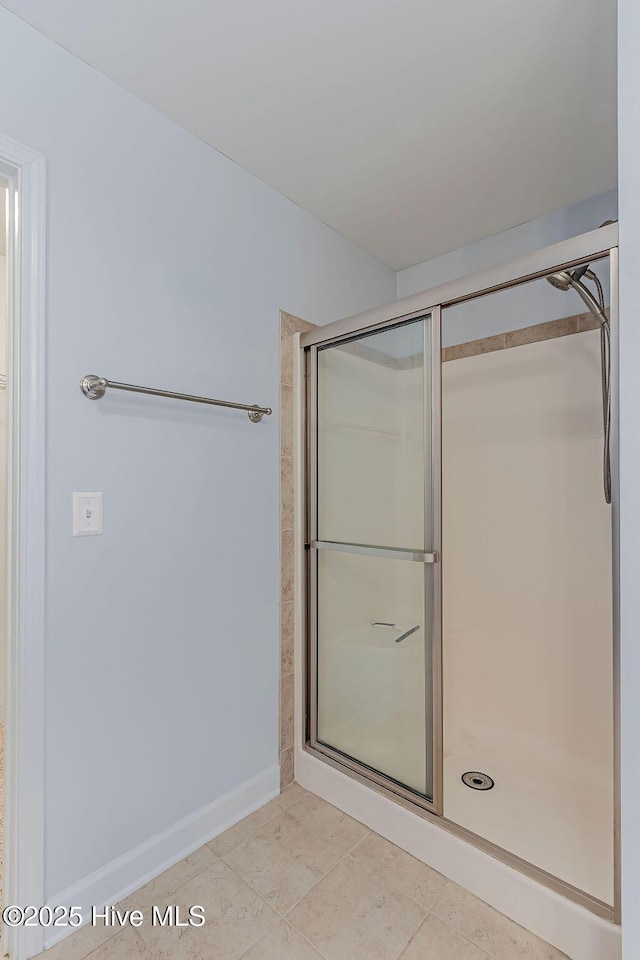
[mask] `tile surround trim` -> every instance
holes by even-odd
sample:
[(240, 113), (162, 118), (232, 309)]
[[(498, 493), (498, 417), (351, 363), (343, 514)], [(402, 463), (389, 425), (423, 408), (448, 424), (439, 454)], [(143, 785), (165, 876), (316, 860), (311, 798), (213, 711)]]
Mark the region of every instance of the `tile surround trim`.
[[(588, 331), (599, 329), (600, 323), (588, 312), (509, 331), (505, 333), (478, 339), (442, 348), (442, 362), (475, 356), (487, 353)], [(604, 311), (609, 317), (609, 310)]]
[(315, 325), (284, 311), (280, 311), (280, 531), (280, 567), (281, 571), (279, 612), (280, 636), (279, 689), (279, 754), (281, 787), (285, 787), (294, 780), (294, 734), (295, 728), (294, 707), (294, 634), (297, 602), (296, 597), (294, 511), (296, 491), (295, 479), (294, 434), (295, 409), (294, 372), (294, 335), (313, 329)]

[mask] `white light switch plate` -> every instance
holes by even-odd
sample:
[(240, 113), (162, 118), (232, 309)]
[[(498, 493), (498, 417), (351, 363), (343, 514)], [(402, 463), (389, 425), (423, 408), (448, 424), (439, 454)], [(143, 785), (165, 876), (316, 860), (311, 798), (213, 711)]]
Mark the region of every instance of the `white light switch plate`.
[(102, 522), (102, 492), (73, 492), (73, 536), (80, 536), (99, 535), (103, 533)]

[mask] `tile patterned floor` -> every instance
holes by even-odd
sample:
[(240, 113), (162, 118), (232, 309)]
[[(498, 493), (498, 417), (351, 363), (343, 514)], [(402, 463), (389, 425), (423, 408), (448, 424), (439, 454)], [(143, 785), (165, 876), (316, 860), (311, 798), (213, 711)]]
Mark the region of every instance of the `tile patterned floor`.
[(413, 857), (294, 783), (276, 798), (124, 900), (122, 905), (143, 910), (153, 904), (204, 905), (208, 922), (202, 928), (172, 928), (146, 926), (120, 930), (86, 927), (42, 955), (45, 960), (272, 960), (561, 960), (563, 955)]

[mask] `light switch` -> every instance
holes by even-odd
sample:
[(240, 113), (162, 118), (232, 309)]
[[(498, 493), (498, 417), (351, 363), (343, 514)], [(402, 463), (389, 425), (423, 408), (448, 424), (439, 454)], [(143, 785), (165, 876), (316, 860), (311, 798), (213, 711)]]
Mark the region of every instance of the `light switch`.
[(73, 492), (73, 536), (102, 535), (102, 492)]

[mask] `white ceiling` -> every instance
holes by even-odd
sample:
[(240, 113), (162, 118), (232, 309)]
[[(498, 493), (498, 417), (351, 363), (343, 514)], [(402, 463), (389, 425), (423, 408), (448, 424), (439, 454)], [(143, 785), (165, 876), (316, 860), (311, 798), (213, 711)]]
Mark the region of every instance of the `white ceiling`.
[(394, 268), (402, 268), (612, 188), (616, 183), (616, 13), (614, 0), (360, 0), (68, 0), (1, 0), (2, 4)]

